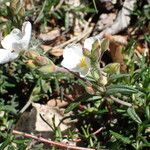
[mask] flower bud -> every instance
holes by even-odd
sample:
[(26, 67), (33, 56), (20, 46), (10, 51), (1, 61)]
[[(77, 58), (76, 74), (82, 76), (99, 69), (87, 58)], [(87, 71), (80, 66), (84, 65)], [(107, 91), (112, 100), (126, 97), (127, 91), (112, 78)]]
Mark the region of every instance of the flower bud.
[(102, 75), (101, 76), (99, 80), (100, 81), (98, 82), (104, 86), (108, 83), (108, 80), (106, 76)]
[(28, 50), (30, 51), (25, 51), (25, 53), (24, 53), (26, 57), (31, 58), (29, 59), (34, 59), (40, 55), (36, 52), (32, 50)]
[(90, 94), (95, 94), (94, 88), (91, 86), (87, 86), (86, 89), (86, 91)]
[(26, 64), (29, 68), (33, 69), (37, 68), (36, 67), (33, 60), (31, 60), (31, 59), (27, 61)]
[(84, 56), (89, 57), (91, 56), (91, 51), (87, 50), (89, 49), (83, 48), (82, 47), (83, 54)]
[(40, 66), (42, 66), (46, 65), (50, 63), (50, 61), (47, 57), (41, 56), (37, 56), (35, 59), (35, 63)]
[(56, 66), (53, 64), (48, 64), (48, 65), (40, 67), (38, 70), (39, 71), (43, 73), (44, 74), (48, 74), (56, 71)]

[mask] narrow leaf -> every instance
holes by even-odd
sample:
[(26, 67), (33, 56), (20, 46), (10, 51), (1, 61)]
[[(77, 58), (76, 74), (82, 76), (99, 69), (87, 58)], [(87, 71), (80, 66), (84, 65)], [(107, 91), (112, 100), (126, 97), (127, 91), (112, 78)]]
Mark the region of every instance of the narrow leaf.
[(104, 38), (101, 43), (101, 53), (103, 53), (107, 50), (109, 49), (109, 40), (105, 38)]
[(131, 94), (139, 92), (139, 91), (131, 86), (125, 85), (111, 85), (107, 87), (106, 94), (109, 95), (119, 93), (128, 95), (132, 95)]
[(66, 108), (65, 113), (69, 113), (70, 112), (74, 109), (79, 106), (80, 103), (78, 102), (74, 102), (72, 103)]
[(135, 111), (135, 109), (133, 108), (128, 108), (127, 111), (128, 115), (136, 122), (139, 124), (143, 123), (142, 122), (140, 118)]
[(130, 144), (131, 142), (131, 141), (128, 137), (124, 137), (124, 136), (120, 134), (110, 130), (110, 133), (117, 139), (121, 141), (126, 144)]

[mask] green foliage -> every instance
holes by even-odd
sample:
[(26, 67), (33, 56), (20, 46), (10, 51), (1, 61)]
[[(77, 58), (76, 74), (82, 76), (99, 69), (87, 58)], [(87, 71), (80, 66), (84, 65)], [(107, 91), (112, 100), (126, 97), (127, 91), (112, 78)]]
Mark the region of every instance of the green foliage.
[(133, 14), (134, 15), (138, 18), (138, 20), (137, 24), (139, 28), (144, 28), (142, 27), (148, 24), (149, 27), (150, 13), (149, 14), (150, 9), (150, 4), (146, 4), (145, 1), (142, 1), (138, 0), (138, 3), (137, 3), (134, 11)]
[[(37, 61), (32, 67), (27, 65), (27, 58), (23, 56), (17, 60), (0, 66), (0, 145), (0, 149), (14, 149), (25, 150), (31, 141), (31, 139), (22, 138), (12, 135), (12, 131), (20, 116), (20, 113), (26, 110), (32, 102), (46, 103), (50, 98), (56, 95), (63, 99), (64, 95), (75, 91), (74, 85), (77, 84), (85, 88), (87, 92), (77, 97), (72, 103), (65, 109), (65, 114), (72, 111), (74, 115), (69, 116), (73, 119), (77, 119), (77, 124), (78, 132), (74, 131), (70, 131), (67, 136), (68, 139), (74, 139), (76, 136), (80, 138), (83, 146), (99, 149), (135, 149), (137, 150), (150, 148), (150, 87), (150, 68), (147, 59), (144, 54), (140, 58), (135, 55), (134, 49), (136, 44), (136, 40), (131, 40), (123, 51), (127, 68), (127, 72), (123, 74), (119, 70), (120, 66), (116, 63), (109, 64), (101, 68), (99, 63), (104, 52), (108, 49), (109, 41), (105, 38), (100, 44), (98, 40), (95, 42), (89, 58), (91, 58), (92, 72), (90, 76), (85, 79), (75, 77), (72, 75), (65, 73), (55, 72), (53, 67), (55, 60), (52, 63), (49, 56), (42, 54), (42, 57), (47, 58), (48, 64), (44, 65)], [(41, 29), (50, 23), (50, 19), (55, 18), (58, 22), (60, 21), (67, 30), (70, 28), (69, 19), (69, 14), (70, 12), (79, 18), (79, 12), (93, 13), (97, 12), (96, 1), (92, 0), (87, 7), (80, 6), (73, 8), (64, 1), (59, 8), (55, 9), (61, 1), (57, 0), (46, 0), (33, 3), (33, 8), (29, 10), (24, 10), (24, 7), (17, 1), (13, 0), (8, 7), (4, 2), (0, 7), (0, 25), (4, 35), (8, 34), (14, 27), (20, 27), (26, 17), (32, 20), (35, 25), (40, 24), (40, 29)], [(142, 25), (147, 24), (150, 18), (149, 13), (149, 5), (142, 5), (140, 1), (139, 6), (144, 9), (137, 8), (134, 13), (140, 21), (138, 25)], [(61, 142), (63, 138), (63, 136), (58, 126), (54, 128), (55, 140)], [(41, 150), (44, 149), (44, 144), (37, 143), (31, 149)], [(118, 102), (128, 102), (133, 107), (128, 107), (122, 103), (118, 103), (111, 98), (113, 96), (121, 101)], [(146, 32), (143, 40), (150, 44), (150, 36)], [(101, 80), (103, 76), (107, 77), (107, 84), (102, 84)], [(89, 92), (88, 88), (90, 88), (94, 91)]]

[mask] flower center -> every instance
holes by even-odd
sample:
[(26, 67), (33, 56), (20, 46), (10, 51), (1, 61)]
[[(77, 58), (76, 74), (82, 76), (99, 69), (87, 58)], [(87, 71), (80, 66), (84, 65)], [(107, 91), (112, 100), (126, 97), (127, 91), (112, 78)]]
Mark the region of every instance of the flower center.
[(86, 60), (84, 56), (82, 56), (80, 60), (79, 66), (82, 68), (87, 68), (88, 67), (87, 64)]

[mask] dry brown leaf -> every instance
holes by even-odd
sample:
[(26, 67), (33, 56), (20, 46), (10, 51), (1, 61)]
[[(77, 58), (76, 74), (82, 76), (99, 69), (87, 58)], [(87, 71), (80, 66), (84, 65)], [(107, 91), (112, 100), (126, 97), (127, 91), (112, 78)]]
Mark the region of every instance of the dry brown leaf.
[(68, 103), (68, 102), (65, 101), (60, 99), (52, 99), (48, 101), (47, 104), (48, 106), (53, 107), (58, 107), (61, 108), (59, 107), (64, 107), (69, 104)]
[(108, 14), (102, 14), (100, 17), (100, 22), (106, 27), (112, 24), (115, 18), (116, 18), (116, 14), (115, 13), (112, 13)]
[(25, 9), (26, 8), (29, 10), (33, 9), (32, 8), (31, 1), (29, 0), (24, 0)]
[(91, 86), (87, 86), (86, 89), (86, 91), (90, 94), (95, 94), (94, 88)]
[(116, 14), (115, 13), (111, 13), (107, 14), (103, 13), (105, 14), (101, 14), (99, 19), (93, 32), (94, 32), (94, 35), (97, 34), (106, 28), (112, 25), (116, 17)]
[(7, 22), (9, 20), (7, 19), (2, 16), (0, 16), (0, 21), (3, 22)]
[(59, 35), (60, 37), (60, 30), (57, 28), (47, 33), (41, 33), (38, 37), (39, 39), (45, 42), (49, 42), (55, 40)]
[(125, 72), (126, 70), (126, 66), (124, 60), (124, 58), (122, 52), (123, 45), (117, 44), (119, 43), (110, 42), (110, 48), (109, 46), (111, 55), (113, 62), (115, 62), (120, 63), (120, 67), (121, 71)]
[(128, 40), (127, 42), (128, 36), (117, 35), (113, 35), (113, 36), (110, 34), (105, 34), (105, 38), (109, 39), (110, 42), (117, 43), (123, 45), (127, 45), (127, 44)]
[(46, 45), (42, 45), (40, 46), (43, 50), (43, 51), (47, 52), (48, 50), (50, 54), (57, 57), (62, 56), (63, 53), (63, 49), (59, 48), (54, 48), (56, 47), (52, 48), (51, 46)]
[(115, 35), (112, 36), (111, 34), (105, 34), (105, 38), (107, 38), (110, 42), (109, 48), (110, 50), (111, 55), (113, 62), (115, 62), (120, 63), (120, 67), (121, 71), (125, 72), (126, 68), (126, 66), (124, 62), (124, 57), (122, 53), (122, 50), (125, 45), (127, 45), (127, 41), (128, 43), (127, 38), (128, 38), (127, 36)]
[(63, 49), (59, 48), (53, 48), (49, 53), (54, 56), (58, 57), (63, 55)]
[[(110, 41), (110, 50), (111, 56), (113, 60), (113, 62), (117, 62), (121, 64), (121, 71), (125, 71), (126, 70), (126, 66), (124, 62), (124, 57), (121, 51), (122, 51), (122, 48), (127, 45), (128, 41), (127, 42), (128, 37), (126, 36), (117, 35), (113, 35), (113, 36), (109, 34), (105, 34), (105, 38), (109, 39)], [(148, 52), (148, 48), (144, 46), (145, 45), (139, 42), (136, 45), (135, 49), (135, 53), (140, 57), (141, 57), (141, 54), (146, 54), (147, 56)]]
[(143, 54), (145, 52), (145, 48), (141, 43), (137, 43), (136, 48), (137, 51), (141, 54)]
[(44, 50), (42, 51), (48, 52), (46, 51), (51, 51), (52, 49), (52, 47), (48, 45), (40, 45), (40, 47)]
[(113, 24), (109, 27), (108, 27), (101, 32), (101, 33), (96, 36), (95, 37), (100, 39), (104, 37), (104, 34), (108, 33), (111, 34), (115, 34), (123, 30), (128, 27), (128, 26), (130, 23), (131, 18), (130, 17), (131, 14), (134, 9), (134, 4), (138, 1), (136, 0), (125, 0), (122, 8), (119, 12), (117, 17)]

